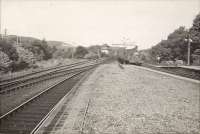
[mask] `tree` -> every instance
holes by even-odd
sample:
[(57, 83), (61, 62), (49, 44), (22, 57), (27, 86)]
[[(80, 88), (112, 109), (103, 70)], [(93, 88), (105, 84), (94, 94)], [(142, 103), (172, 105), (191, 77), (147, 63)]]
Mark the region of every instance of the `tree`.
[(75, 57), (78, 58), (84, 58), (84, 57), (88, 52), (88, 51), (85, 47), (81, 46), (78, 46), (76, 49), (75, 53), (74, 54)]
[(100, 50), (101, 50), (101, 46), (97, 45), (93, 45), (93, 46), (88, 47), (88, 51), (89, 51), (97, 55), (98, 55)]
[[(187, 42), (185, 40), (186, 36), (187, 38), (188, 32), (185, 28), (186, 27), (180, 27), (177, 29), (172, 33), (168, 36), (168, 40), (169, 42), (168, 47), (171, 48), (171, 52), (170, 54), (173, 58), (173, 60), (178, 59), (180, 59), (186, 61), (187, 59)], [(192, 48), (191, 50), (193, 51)]]
[(0, 52), (0, 66), (5, 68), (9, 67), (12, 62), (9, 58), (7, 54), (1, 51)]
[[(186, 43), (185, 39), (188, 34), (187, 29), (186, 31), (185, 27), (180, 27), (177, 29), (168, 36), (167, 40), (163, 40), (155, 46), (154, 45), (150, 51), (152, 57), (155, 57), (152, 59), (156, 59), (157, 56), (161, 57), (161, 60), (173, 60), (180, 59), (186, 61), (187, 59), (187, 41)], [(194, 50), (192, 46), (191, 48), (191, 52), (195, 51)]]
[(157, 55), (158, 56), (162, 59), (160, 60), (172, 60), (173, 59), (172, 55), (169, 54), (172, 52), (172, 51), (170, 47), (167, 46), (169, 45), (167, 40), (163, 40), (155, 46), (154, 45), (150, 51), (151, 55), (155, 61), (156, 59)]
[(44, 38), (41, 43), (41, 47), (44, 53), (44, 60), (48, 60), (48, 59), (52, 58), (51, 48), (50, 48)]
[[(193, 21), (193, 24), (189, 31), (190, 33), (190, 38), (192, 39), (191, 48), (191, 54), (193, 55), (192, 57), (192, 61), (194, 58), (194, 60), (199, 62), (200, 64), (200, 56), (199, 56), (200, 54), (196, 53), (196, 52), (200, 50), (200, 12)], [(194, 56), (195, 55), (197, 56)]]
[(7, 42), (4, 40), (0, 40), (0, 47), (1, 51), (8, 55), (9, 59), (15, 61), (19, 60), (18, 59), (18, 55), (16, 49), (11, 43)]
[(200, 12), (193, 21), (193, 24), (189, 31), (190, 31), (190, 35), (194, 43), (198, 43), (199, 45), (200, 41)]
[(34, 56), (34, 54), (30, 51), (29, 51), (23, 47), (21, 46), (17, 46), (16, 49), (19, 57), (18, 60), (20, 62), (24, 62), (28, 64), (28, 66), (33, 65), (35, 63), (36, 59)]
[(29, 46), (28, 45), (28, 49), (35, 55), (35, 58), (36, 56), (38, 60), (47, 60), (51, 58), (52, 58), (52, 54), (51, 49), (48, 45), (46, 41), (44, 40), (40, 41), (36, 40)]

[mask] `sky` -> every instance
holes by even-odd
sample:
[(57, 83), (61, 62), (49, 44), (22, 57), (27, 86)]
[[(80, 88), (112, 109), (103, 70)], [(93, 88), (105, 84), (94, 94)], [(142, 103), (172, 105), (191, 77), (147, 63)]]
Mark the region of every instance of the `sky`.
[(113, 44), (128, 43), (132, 42), (140, 48), (138, 49), (145, 49), (150, 47), (167, 38), (167, 36), (180, 26), (184, 26), (187, 28), (191, 27), (194, 18), (200, 11), (200, 0), (1, 0), (1, 31), (2, 33), (6, 27), (8, 34), (14, 34), (22, 36), (32, 36), (41, 39), (62, 41), (76, 45), (82, 45), (87, 46), (107, 43), (108, 44)]

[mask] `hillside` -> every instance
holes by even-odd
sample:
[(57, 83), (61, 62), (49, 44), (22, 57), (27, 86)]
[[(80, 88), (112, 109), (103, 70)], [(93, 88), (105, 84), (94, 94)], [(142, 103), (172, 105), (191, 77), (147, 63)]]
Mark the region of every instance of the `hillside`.
[(71, 44), (59, 41), (47, 41), (48, 45), (49, 45), (53, 47), (54, 46), (60, 48), (66, 48), (73, 47), (73, 45), (71, 45)]
[(0, 68), (4, 69), (4, 71), (16, 71), (21, 70), (26, 68), (35, 67), (35, 63), (39, 61), (43, 61), (51, 59), (64, 58), (70, 58), (72, 54), (71, 53), (71, 49), (73, 45), (63, 42), (59, 41), (50, 41), (42, 40), (32, 37), (19, 36), (13, 35), (9, 35), (0, 40), (0, 58), (1, 56), (0, 64)]

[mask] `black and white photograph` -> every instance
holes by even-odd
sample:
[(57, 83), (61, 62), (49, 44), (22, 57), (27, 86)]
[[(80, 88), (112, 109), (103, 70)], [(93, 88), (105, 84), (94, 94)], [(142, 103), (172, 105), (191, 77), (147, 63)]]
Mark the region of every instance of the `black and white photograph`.
[(0, 0), (0, 134), (200, 134), (200, 0)]

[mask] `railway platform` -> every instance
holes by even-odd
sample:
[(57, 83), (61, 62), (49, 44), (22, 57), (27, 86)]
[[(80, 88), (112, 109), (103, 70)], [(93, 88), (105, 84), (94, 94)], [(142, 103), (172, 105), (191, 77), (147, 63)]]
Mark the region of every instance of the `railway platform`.
[(200, 71), (200, 66), (196, 66), (190, 65), (192, 66), (181, 65), (177, 66), (173, 65), (169, 66), (171, 65), (165, 66), (166, 65), (161, 65), (157, 64), (159, 65), (148, 64), (148, 65), (160, 68), (167, 67), (180, 67), (181, 68), (193, 70)]
[(179, 66), (183, 68), (190, 69), (200, 71), (200, 66)]
[(191, 134), (189, 133), (199, 134), (199, 123), (200, 119), (199, 106), (200, 92), (199, 88), (200, 84), (198, 81), (186, 79), (182, 79), (181, 77), (173, 77), (169, 75), (148, 69), (144, 69), (144, 67), (139, 67), (131, 65), (123, 65), (123, 68), (119, 67), (117, 63), (110, 64), (104, 64), (99, 67), (81, 84), (77, 87), (76, 91), (70, 99), (63, 100), (63, 102), (59, 104), (60, 110), (51, 113), (53, 114), (39, 127), (37, 134), (49, 133), (52, 134), (66, 134), (64, 133), (77, 134), (83, 133), (92, 134), (100, 134), (104, 133), (109, 134), (117, 134), (121, 133), (126, 134), (141, 134), (145, 133), (152, 134), (158, 133), (167, 134), (173, 134), (180, 133)]

